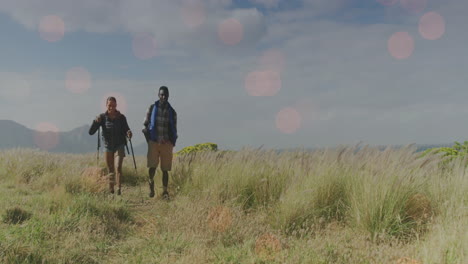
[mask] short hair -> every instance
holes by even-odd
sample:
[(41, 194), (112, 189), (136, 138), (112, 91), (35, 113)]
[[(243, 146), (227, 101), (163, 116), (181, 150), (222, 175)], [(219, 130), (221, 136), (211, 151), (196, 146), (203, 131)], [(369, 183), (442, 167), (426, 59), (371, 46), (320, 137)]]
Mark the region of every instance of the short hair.
[(116, 100), (116, 98), (112, 96), (109, 96), (106, 101), (106, 105), (108, 101), (112, 101), (116, 103), (117, 103)]
[(167, 87), (165, 86), (161, 86), (159, 89), (160, 92), (162, 90), (166, 92), (167, 96), (169, 96), (169, 91)]

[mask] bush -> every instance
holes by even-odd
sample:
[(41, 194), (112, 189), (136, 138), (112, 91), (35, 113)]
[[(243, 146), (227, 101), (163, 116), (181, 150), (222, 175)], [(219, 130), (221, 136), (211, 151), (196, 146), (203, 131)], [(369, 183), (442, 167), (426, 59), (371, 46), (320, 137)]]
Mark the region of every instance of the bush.
[(218, 149), (218, 148), (217, 144), (213, 143), (200, 143), (202, 144), (197, 144), (193, 146), (189, 146), (184, 148), (175, 154), (180, 155), (195, 153), (203, 151), (217, 151)]

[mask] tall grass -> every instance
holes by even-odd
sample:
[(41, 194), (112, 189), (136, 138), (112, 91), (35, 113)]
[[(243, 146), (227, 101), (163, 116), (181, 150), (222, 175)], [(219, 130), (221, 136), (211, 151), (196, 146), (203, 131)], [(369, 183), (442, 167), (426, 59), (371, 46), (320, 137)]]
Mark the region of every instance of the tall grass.
[[(275, 151), (248, 148), (235, 152), (205, 152), (178, 156), (174, 161), (169, 190), (173, 198), (169, 203), (158, 198), (148, 199), (146, 161), (144, 157), (137, 157), (137, 173), (130, 159), (126, 159), (124, 165), (123, 195), (119, 197), (106, 194), (106, 188), (96, 188), (107, 182), (93, 181), (83, 176), (84, 168), (96, 167), (95, 155), (52, 154), (33, 150), (19, 149), (0, 152), (0, 214), (3, 220), (0, 224), (0, 262), (5, 263), (161, 263), (165, 262), (192, 263), (394, 263), (401, 257), (409, 257), (425, 263), (464, 263), (467, 259), (467, 223), (468, 182), (466, 174), (466, 160), (456, 159), (443, 168), (439, 166), (440, 157), (436, 155), (421, 156), (412, 145), (402, 149), (383, 149), (357, 146), (321, 150), (310, 152), (301, 150), (279, 153)], [(273, 250), (259, 250), (272, 255), (259, 254), (257, 249), (261, 238), (277, 241)], [(161, 173), (157, 171), (156, 185), (161, 188)]]

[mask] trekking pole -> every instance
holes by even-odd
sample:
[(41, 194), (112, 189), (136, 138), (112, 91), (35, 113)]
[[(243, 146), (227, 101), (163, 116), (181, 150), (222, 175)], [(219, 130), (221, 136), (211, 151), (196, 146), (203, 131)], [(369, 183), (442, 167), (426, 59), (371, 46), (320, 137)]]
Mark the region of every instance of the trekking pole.
[[(135, 171), (136, 175), (138, 175), (137, 170), (137, 168), (135, 158), (134, 152), (131, 139), (129, 137), (129, 141), (130, 143), (131, 149), (133, 160)], [(141, 186), (142, 185), (138, 184), (139, 188), (140, 197), (142, 201), (143, 204), (143, 199), (142, 195)], [(127, 145), (127, 149), (128, 151), (128, 147)]]
[(99, 167), (99, 157), (100, 141), (100, 128), (98, 128), (98, 132), (97, 147), (97, 167)]

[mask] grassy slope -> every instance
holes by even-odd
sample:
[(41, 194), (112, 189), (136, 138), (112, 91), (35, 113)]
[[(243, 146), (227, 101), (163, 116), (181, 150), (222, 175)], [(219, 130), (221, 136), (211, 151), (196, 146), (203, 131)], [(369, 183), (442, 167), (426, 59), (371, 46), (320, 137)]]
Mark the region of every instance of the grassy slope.
[[(20, 149), (0, 152), (0, 213), (3, 220), (0, 224), (0, 263), (395, 263), (402, 257), (408, 257), (426, 263), (467, 263), (467, 222), (468, 182), (464, 167), (455, 162), (450, 170), (440, 170), (437, 165), (438, 158), (433, 156), (420, 159), (413, 149), (388, 150), (343, 148), (309, 153), (300, 151), (280, 153), (247, 149), (237, 152), (202, 153), (195, 156), (176, 157), (170, 180), (170, 192), (174, 195), (171, 201), (147, 198), (145, 157), (137, 157), (138, 175), (134, 172), (131, 158), (126, 158), (124, 165), (125, 182), (122, 197), (111, 196), (101, 191), (80, 176), (84, 168), (96, 166), (95, 155), (52, 154), (30, 150)], [(155, 182), (159, 188), (161, 181), (159, 171)]]

